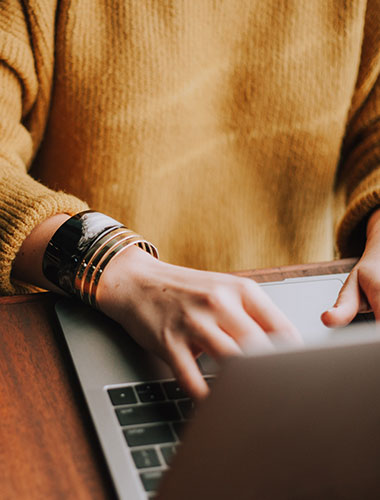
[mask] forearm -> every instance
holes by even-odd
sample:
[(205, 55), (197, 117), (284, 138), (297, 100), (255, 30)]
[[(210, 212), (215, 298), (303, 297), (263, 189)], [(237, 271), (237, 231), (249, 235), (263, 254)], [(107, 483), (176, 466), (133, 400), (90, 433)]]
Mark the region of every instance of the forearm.
[(12, 272), (12, 277), (17, 280), (35, 285), (42, 288), (54, 291), (60, 290), (44, 277), (42, 270), (42, 262), (44, 253), (48, 243), (56, 231), (70, 216), (66, 214), (57, 214), (47, 219), (36, 227), (28, 237), (24, 241), (18, 253), (13, 265)]

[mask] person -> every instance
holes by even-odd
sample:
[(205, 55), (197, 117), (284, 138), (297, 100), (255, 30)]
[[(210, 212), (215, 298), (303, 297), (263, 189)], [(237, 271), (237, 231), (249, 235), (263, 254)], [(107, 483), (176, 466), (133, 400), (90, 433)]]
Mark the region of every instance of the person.
[[(227, 271), (333, 259), (336, 255), (360, 256), (333, 308), (322, 315), (328, 326), (346, 325), (358, 312), (371, 308), (380, 320), (380, 126), (380, 2), (376, 0), (286, 2), (241, 0), (218, 2), (209, 0), (135, 1), (3, 0), (0, 5), (0, 169), (1, 189), (0, 288), (2, 294), (28, 293), (40, 289), (74, 292), (123, 325), (138, 342), (167, 360), (183, 387), (196, 399), (207, 395), (207, 388), (194, 359), (203, 350), (217, 359), (240, 353), (246, 342), (259, 347), (270, 346), (270, 335), (275, 332), (292, 341), (299, 337), (295, 328), (253, 281), (232, 275)], [(90, 234), (83, 230), (94, 212), (86, 212), (90, 206), (104, 225)], [(67, 228), (77, 232), (77, 223), (89, 238), (86, 250)], [(106, 229), (114, 234), (119, 246), (107, 247)], [(100, 214), (112, 217), (111, 228)], [(160, 259), (155, 258), (152, 244), (159, 249)]]

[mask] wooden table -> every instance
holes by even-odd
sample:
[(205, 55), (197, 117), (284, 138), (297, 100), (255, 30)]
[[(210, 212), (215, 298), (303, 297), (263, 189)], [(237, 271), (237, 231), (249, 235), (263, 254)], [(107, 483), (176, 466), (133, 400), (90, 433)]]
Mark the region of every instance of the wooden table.
[[(77, 380), (61, 335), (54, 311), (54, 306), (57, 296), (49, 293), (0, 298), (0, 500), (26, 499), (30, 500), (53, 499), (112, 499), (116, 498), (107, 468)], [(260, 282), (281, 280), (286, 277), (293, 277), (343, 272), (348, 272), (355, 263), (354, 259), (326, 263), (235, 273), (253, 278)]]

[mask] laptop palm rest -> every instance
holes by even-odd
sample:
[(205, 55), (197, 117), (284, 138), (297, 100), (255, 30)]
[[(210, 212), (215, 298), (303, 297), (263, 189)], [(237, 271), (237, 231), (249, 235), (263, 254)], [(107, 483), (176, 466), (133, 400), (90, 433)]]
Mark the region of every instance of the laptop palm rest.
[(56, 304), (56, 311), (75, 366), (83, 387), (89, 389), (102, 387), (108, 385), (148, 380), (153, 380), (157, 378), (169, 378), (173, 376), (171, 371), (167, 365), (157, 357), (141, 348), (118, 324), (96, 311), (73, 300), (63, 299)]

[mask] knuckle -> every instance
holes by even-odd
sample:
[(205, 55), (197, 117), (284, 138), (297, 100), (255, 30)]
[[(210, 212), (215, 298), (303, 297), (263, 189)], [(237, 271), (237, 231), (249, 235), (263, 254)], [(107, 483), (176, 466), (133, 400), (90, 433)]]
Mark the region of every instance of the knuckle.
[(239, 280), (238, 285), (238, 289), (241, 295), (246, 296), (244, 295), (249, 295), (257, 292), (258, 288), (258, 287), (257, 283), (250, 279), (246, 278), (243, 278)]
[(225, 287), (220, 285), (212, 286), (212, 289), (200, 295), (200, 302), (205, 308), (217, 311), (221, 310), (225, 306), (227, 299), (228, 292)]

